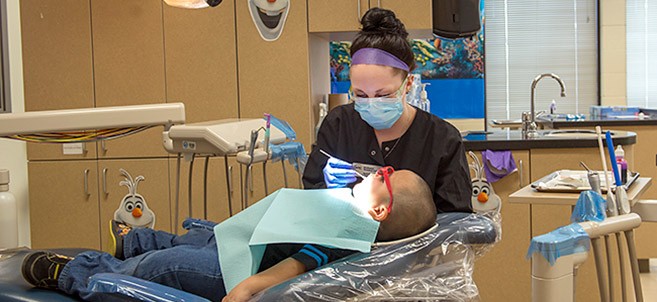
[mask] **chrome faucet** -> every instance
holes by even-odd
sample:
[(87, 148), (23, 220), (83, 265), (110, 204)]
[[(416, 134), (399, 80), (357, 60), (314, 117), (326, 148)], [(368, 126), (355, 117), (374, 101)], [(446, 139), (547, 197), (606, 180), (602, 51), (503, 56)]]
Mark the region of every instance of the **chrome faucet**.
[(531, 85), (531, 112), (529, 118), (527, 118), (527, 115), (523, 113), (523, 120), (522, 118), (523, 126), (523, 135), (526, 137), (537, 137), (537, 125), (535, 121), (536, 117), (535, 110), (535, 90), (537, 85), (540, 80), (546, 77), (550, 77), (554, 79), (559, 83), (561, 90), (561, 97), (566, 97), (566, 91), (565, 84), (560, 77), (555, 74), (551, 73), (547, 73), (545, 74), (541, 74), (534, 78)]

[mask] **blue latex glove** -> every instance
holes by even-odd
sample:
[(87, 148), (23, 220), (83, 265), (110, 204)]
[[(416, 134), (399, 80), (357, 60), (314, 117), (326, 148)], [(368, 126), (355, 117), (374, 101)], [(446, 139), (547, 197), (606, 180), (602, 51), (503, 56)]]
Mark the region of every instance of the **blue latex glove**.
[(341, 188), (345, 187), (349, 184), (357, 180), (355, 171), (350, 163), (340, 160), (336, 158), (329, 158), (323, 170), (324, 178), (327, 188)]

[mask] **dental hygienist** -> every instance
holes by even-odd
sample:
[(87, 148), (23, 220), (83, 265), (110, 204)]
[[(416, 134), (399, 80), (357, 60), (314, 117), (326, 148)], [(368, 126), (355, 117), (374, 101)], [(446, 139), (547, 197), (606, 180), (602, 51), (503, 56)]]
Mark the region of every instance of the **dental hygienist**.
[[(459, 131), (455, 127), (436, 116), (413, 107), (404, 101), (411, 84), (409, 74), (415, 67), (414, 57), (405, 27), (392, 11), (373, 7), (361, 18), (362, 29), (352, 43), (351, 50), (352, 61), (350, 70), (351, 84), (350, 95), (352, 103), (334, 108), (325, 119), (320, 127), (316, 143), (310, 155), (303, 177), (304, 188), (344, 187), (354, 183), (357, 179), (351, 163), (359, 163), (413, 170), (429, 184), (438, 212), (451, 212), (456, 211), (471, 212), (471, 182), (465, 152)], [(321, 150), (333, 157), (328, 157)]]

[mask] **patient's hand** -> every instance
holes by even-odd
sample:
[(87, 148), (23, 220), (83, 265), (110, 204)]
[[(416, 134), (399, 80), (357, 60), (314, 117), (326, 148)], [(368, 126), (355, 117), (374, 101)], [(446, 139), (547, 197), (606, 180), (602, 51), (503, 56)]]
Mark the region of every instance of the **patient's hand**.
[(287, 258), (270, 268), (246, 279), (233, 288), (221, 302), (245, 301), (249, 300), (253, 295), (269, 287), (280, 283), (305, 272), (306, 270), (305, 266), (300, 262), (292, 258)]
[(240, 283), (227, 294), (227, 296), (222, 299), (222, 302), (233, 302), (248, 301), (252, 296), (256, 292), (252, 292), (252, 288), (247, 281), (250, 279), (246, 279), (246, 280)]

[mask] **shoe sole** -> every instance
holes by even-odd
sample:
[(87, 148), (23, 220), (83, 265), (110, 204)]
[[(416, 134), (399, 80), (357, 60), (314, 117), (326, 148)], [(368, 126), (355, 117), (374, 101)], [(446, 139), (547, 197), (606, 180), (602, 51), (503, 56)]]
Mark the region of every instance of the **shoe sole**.
[(109, 249), (108, 253), (120, 260), (124, 260), (123, 248), (123, 237), (120, 233), (124, 231), (117, 225), (116, 229), (114, 224), (122, 224), (122, 223), (114, 220), (110, 220), (109, 223), (110, 232)]
[(33, 266), (37, 261), (35, 260), (41, 257), (46, 257), (46, 254), (42, 252), (36, 252), (29, 254), (24, 258), (23, 263), (27, 262), (32, 264), (28, 268), (26, 265), (22, 265), (21, 270), (23, 278), (29, 283), (34, 286), (37, 286), (38, 282), (38, 281), (32, 274)]
[[(27, 255), (24, 259), (21, 268), (21, 272), (25, 281), (38, 288), (53, 289), (58, 288), (58, 278), (67, 263), (74, 258), (49, 252), (39, 251)], [(46, 278), (38, 279), (33, 273), (36, 264), (42, 261), (44, 257), (49, 264)], [(54, 271), (50, 277), (51, 272), (49, 271), (54, 264)], [(25, 263), (30, 263), (30, 265), (26, 267)]]

